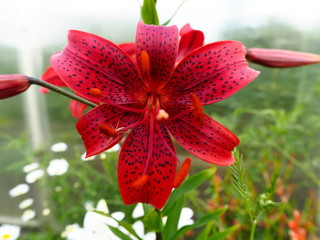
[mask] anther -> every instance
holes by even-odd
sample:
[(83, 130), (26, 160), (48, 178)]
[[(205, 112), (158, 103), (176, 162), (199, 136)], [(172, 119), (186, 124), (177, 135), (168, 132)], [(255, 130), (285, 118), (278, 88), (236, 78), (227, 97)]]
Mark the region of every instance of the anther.
[(190, 169), (191, 163), (191, 158), (186, 158), (182, 165), (181, 165), (180, 169), (177, 174), (175, 178), (173, 186), (174, 188), (178, 188), (184, 180), (188, 174)]
[(148, 53), (146, 52), (148, 51), (143, 50), (140, 52), (140, 56), (142, 71), (146, 73), (150, 72), (150, 58)]
[(100, 89), (98, 88), (90, 88), (90, 90), (89, 91), (91, 96), (97, 97), (101, 97), (102, 95), (102, 93)]
[(204, 117), (203, 108), (200, 101), (196, 95), (194, 94), (190, 94), (191, 104), (192, 102), (194, 116), (196, 121), (197, 121), (201, 124), (205, 123), (204, 122)]
[(148, 175), (142, 175), (142, 176), (137, 179), (137, 180), (132, 183), (132, 187), (136, 189), (139, 189), (143, 187), (146, 183), (149, 177)]
[(163, 109), (160, 109), (156, 117), (157, 120), (161, 120), (168, 119), (169, 118), (169, 114)]
[(110, 126), (103, 123), (99, 123), (98, 126), (99, 131), (105, 135), (109, 137), (113, 137), (114, 138), (119, 136), (119, 133), (111, 127)]

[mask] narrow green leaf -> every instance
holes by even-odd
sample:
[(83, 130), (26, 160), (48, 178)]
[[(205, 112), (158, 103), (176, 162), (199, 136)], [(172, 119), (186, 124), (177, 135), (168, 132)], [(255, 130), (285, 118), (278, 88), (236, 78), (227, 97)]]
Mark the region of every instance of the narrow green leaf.
[(196, 228), (200, 227), (216, 219), (220, 216), (226, 211), (227, 207), (224, 207), (224, 208), (216, 210), (215, 211), (204, 216), (197, 220), (194, 224), (185, 226), (178, 230), (175, 235), (171, 238), (169, 239), (173, 240), (178, 239), (178, 237), (183, 235), (186, 231)]
[(161, 231), (162, 225), (162, 220), (160, 216), (159, 212), (158, 212), (153, 208), (145, 215), (144, 220), (145, 226), (149, 228), (154, 231), (159, 232)]
[(176, 200), (173, 205), (172, 210), (168, 213), (167, 218), (167, 220), (163, 230), (163, 238), (165, 239), (169, 239), (177, 232), (179, 219), (180, 219), (181, 212), (184, 205), (184, 197), (182, 196)]
[(142, 19), (144, 23), (149, 24), (159, 25), (159, 21), (157, 12), (156, 8), (156, 4), (154, 0), (144, 0), (144, 2), (142, 6), (141, 7), (141, 19)]
[(212, 236), (207, 239), (209, 240), (225, 240), (227, 236), (231, 235), (238, 227), (239, 229), (239, 225), (235, 225), (231, 227), (230, 227), (223, 231), (215, 234)]
[(209, 223), (205, 226), (205, 227), (203, 231), (197, 236), (196, 240), (207, 240), (209, 235), (211, 231), (213, 226), (213, 222)]
[(187, 178), (181, 186), (173, 191), (169, 199), (164, 207), (161, 212), (165, 217), (172, 209), (172, 207), (175, 201), (181, 196), (185, 193), (198, 187), (202, 184), (213, 175), (217, 168), (213, 167), (212, 168), (206, 169), (191, 176)]
[(113, 233), (118, 237), (123, 240), (132, 240), (132, 238), (128, 236), (129, 235), (122, 232), (117, 228), (110, 226), (108, 226)]
[[(140, 240), (142, 240), (135, 231), (130, 224), (126, 223), (127, 222), (120, 221), (112, 217), (111, 215), (101, 211), (94, 210), (93, 212), (95, 212), (102, 215), (113, 219), (118, 222), (119, 225), (123, 227), (131, 234)], [(112, 227), (108, 225), (106, 225), (109, 227)]]

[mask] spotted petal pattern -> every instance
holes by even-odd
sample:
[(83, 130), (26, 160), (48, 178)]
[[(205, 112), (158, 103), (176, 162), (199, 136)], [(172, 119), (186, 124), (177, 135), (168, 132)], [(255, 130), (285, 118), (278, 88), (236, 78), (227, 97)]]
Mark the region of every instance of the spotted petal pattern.
[[(68, 43), (61, 53), (57, 53), (51, 57), (50, 61), (55, 70), (62, 79), (69, 87), (80, 95), (92, 101), (117, 104), (132, 103), (136, 102), (131, 93), (137, 92), (142, 86), (142, 81), (138, 71), (130, 57), (120, 48), (115, 44), (96, 35), (79, 31), (71, 30), (68, 36)], [(100, 88), (103, 97), (93, 96), (89, 93), (91, 88)]]
[(150, 60), (150, 73), (152, 77), (152, 82), (148, 82), (151, 86), (158, 82), (163, 82), (167, 80), (170, 76), (173, 70), (175, 63), (178, 50), (178, 30), (176, 26), (172, 26), (168, 27), (147, 25), (141, 22), (139, 22), (137, 29), (136, 37), (137, 57), (138, 63), (141, 64), (140, 56), (140, 52), (144, 50), (149, 54)]
[[(173, 186), (174, 178), (176, 171), (176, 159), (174, 147), (171, 139), (166, 129), (163, 124), (160, 126), (155, 126), (154, 130), (150, 132), (150, 124), (144, 123), (133, 129), (126, 139), (122, 147), (120, 154), (118, 168), (118, 177), (121, 194), (125, 204), (132, 204), (138, 202), (149, 203), (158, 209), (162, 208), (170, 194)], [(140, 177), (144, 174), (147, 174), (148, 178), (146, 183), (139, 189), (133, 187), (132, 184)], [(144, 169), (148, 169), (145, 173)]]
[(233, 165), (234, 159), (231, 151), (239, 144), (239, 140), (232, 132), (210, 117), (204, 114), (204, 122), (200, 124), (197, 120), (191, 110), (186, 109), (181, 117), (172, 121), (166, 122), (166, 125), (171, 134), (180, 145), (188, 151), (200, 159), (207, 162), (218, 165)]
[(196, 95), (202, 104), (211, 104), (222, 100), (230, 96), (241, 89), (253, 80), (260, 73), (250, 68), (245, 60), (245, 49), (242, 44), (243, 43), (232, 41), (223, 41), (206, 45), (194, 51), (183, 59), (176, 68), (165, 88), (167, 91), (171, 91), (172, 101), (174, 103), (190, 104), (191, 102), (189, 95), (192, 93)]
[(141, 117), (141, 114), (136, 114), (105, 104), (100, 106), (93, 109), (83, 116), (78, 122), (76, 126), (78, 131), (82, 137), (83, 140), (86, 147), (87, 153), (86, 157), (92, 156), (102, 152), (110, 148), (121, 141), (125, 133), (125, 132), (120, 133), (119, 136), (114, 138), (106, 136), (102, 133), (100, 131), (98, 126), (101, 122), (113, 128), (118, 129), (131, 125), (138, 121)]

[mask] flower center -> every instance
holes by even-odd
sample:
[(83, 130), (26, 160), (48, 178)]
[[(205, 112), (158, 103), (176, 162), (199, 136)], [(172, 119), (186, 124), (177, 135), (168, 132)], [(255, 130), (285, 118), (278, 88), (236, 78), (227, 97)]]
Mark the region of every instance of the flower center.
[(2, 237), (2, 239), (7, 239), (11, 238), (11, 235), (9, 234), (4, 234)]

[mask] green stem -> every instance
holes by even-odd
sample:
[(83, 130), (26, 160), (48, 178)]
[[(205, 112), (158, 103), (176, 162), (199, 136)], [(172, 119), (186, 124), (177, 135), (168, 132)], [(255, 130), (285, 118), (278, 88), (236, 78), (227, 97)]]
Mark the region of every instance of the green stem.
[(250, 240), (254, 240), (255, 229), (256, 225), (256, 219), (252, 219), (251, 223), (250, 236)]
[(80, 102), (85, 104), (93, 108), (99, 106), (83, 98), (71, 93), (70, 92), (63, 89), (54, 85), (39, 79), (32, 77), (28, 77), (30, 84), (35, 84), (49, 89), (65, 96)]

